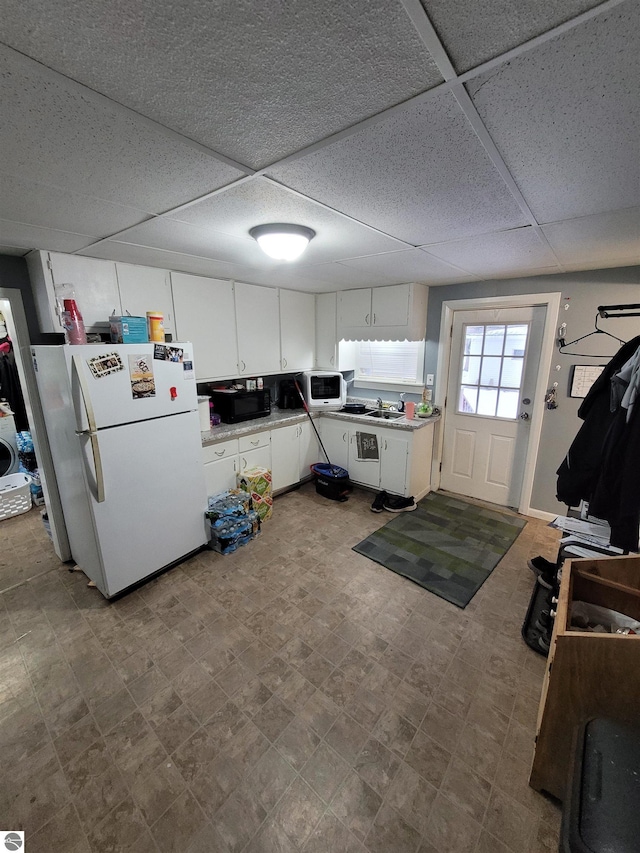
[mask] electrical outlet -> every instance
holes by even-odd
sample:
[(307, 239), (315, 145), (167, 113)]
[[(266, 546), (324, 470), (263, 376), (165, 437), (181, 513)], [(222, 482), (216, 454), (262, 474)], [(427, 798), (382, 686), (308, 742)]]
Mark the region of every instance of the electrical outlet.
[(427, 377), (426, 381), (426, 385), (431, 386), (434, 384), (434, 374), (428, 374)]

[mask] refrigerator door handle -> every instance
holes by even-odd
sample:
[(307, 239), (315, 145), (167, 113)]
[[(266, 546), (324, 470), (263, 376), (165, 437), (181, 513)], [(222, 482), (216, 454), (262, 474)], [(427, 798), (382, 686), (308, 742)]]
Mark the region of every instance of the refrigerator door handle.
[(95, 417), (88, 387), (82, 370), (80, 357), (77, 353), (72, 356), (72, 364), (79, 383), (82, 399), (87, 419), (89, 426), (89, 430), (76, 430), (76, 436), (86, 435), (90, 437), (95, 469), (97, 492), (97, 502), (100, 503), (105, 501), (104, 480), (99, 443), (96, 426)]

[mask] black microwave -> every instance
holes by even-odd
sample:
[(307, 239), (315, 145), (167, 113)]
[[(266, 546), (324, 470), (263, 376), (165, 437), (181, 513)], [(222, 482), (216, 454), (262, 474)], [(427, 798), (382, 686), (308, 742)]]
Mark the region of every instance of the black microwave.
[(218, 414), (224, 423), (237, 423), (270, 415), (271, 409), (270, 393), (268, 389), (248, 391), (220, 390), (213, 390), (209, 392), (213, 406), (213, 411)]

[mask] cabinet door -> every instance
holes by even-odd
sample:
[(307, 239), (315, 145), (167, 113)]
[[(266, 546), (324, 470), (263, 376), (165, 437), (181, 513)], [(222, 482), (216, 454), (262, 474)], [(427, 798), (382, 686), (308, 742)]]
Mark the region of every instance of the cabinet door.
[[(378, 432), (364, 425), (363, 429), (351, 428), (349, 432), (349, 460), (348, 467), (350, 478), (356, 482), (371, 486), (377, 489), (380, 487), (380, 475), (382, 448)], [(377, 458), (369, 458), (365, 456), (360, 457), (358, 437), (359, 433), (361, 436), (374, 437), (377, 443)]]
[(316, 320), (316, 350), (315, 367), (319, 369), (332, 370), (336, 369), (337, 331), (337, 293), (316, 294), (315, 300)]
[(238, 343), (239, 375), (258, 375), (280, 372), (280, 363), (279, 302), (277, 289), (235, 282), (235, 300)]
[(314, 363), (315, 328), (315, 298), (313, 294), (280, 289), (279, 296), (281, 347), (281, 367), (283, 371), (299, 371), (311, 369)]
[(371, 288), (342, 291), (338, 293), (338, 328), (347, 327), (363, 327), (371, 325)]
[(238, 376), (238, 356), (235, 323), (233, 286), (231, 282), (186, 274), (171, 272), (171, 279), (175, 312), (175, 333), (178, 340), (193, 342), (196, 379), (200, 381)]
[(168, 270), (120, 263), (116, 262), (116, 271), (123, 314), (128, 312), (136, 316), (145, 316), (148, 311), (157, 311), (163, 314), (165, 332), (174, 333), (173, 304), (171, 294), (170, 274)]
[(381, 326), (406, 326), (409, 321), (410, 285), (405, 284), (375, 288), (372, 291), (372, 325)]
[(392, 493), (400, 495), (407, 495), (409, 446), (410, 439), (399, 436), (390, 430), (383, 430), (379, 432), (380, 455), (380, 488)]
[(251, 450), (241, 451), (239, 455), (239, 469), (241, 473), (250, 468), (258, 467), (272, 470), (272, 457), (270, 445), (265, 445)]
[[(299, 425), (300, 435), (299, 441), (300, 447), (300, 454), (299, 458), (300, 464), (299, 474), (301, 479), (308, 477), (311, 473), (310, 468), (311, 465), (321, 461), (325, 461), (315, 432), (310, 422), (307, 420)], [(316, 418), (316, 428), (319, 428), (320, 421)]]
[(75, 299), (83, 317), (85, 328), (107, 330), (109, 323), (108, 318), (115, 309), (116, 314), (121, 314), (121, 305), (115, 266), (115, 262), (98, 259), (55, 253), (49, 255), (54, 291), (59, 298), (64, 298), (64, 285), (70, 285), (75, 293)]
[[(323, 417), (321, 420), (320, 432), (324, 446), (332, 464), (348, 468), (348, 452), (349, 426), (346, 421), (341, 421)], [(327, 462), (322, 451), (318, 461)]]
[(230, 488), (236, 488), (236, 475), (238, 467), (238, 459), (237, 455), (233, 455), (214, 462), (209, 462), (204, 465), (205, 480), (208, 496), (215, 495)]
[(293, 424), (272, 430), (272, 465), (273, 489), (277, 490), (298, 483), (300, 478), (299, 448), (300, 431), (299, 424)]

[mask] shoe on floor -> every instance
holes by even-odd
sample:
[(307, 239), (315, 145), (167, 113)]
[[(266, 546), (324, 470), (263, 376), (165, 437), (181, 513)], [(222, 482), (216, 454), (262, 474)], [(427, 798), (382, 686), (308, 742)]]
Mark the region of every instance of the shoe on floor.
[(536, 557), (527, 561), (528, 567), (535, 573), (555, 574), (558, 567), (556, 563), (552, 563), (541, 556)]
[(371, 511), (378, 513), (382, 512), (384, 503), (389, 497), (386, 491), (380, 491), (376, 496), (371, 506)]
[(382, 507), (387, 511), (395, 513), (409, 511), (417, 510), (417, 505), (414, 500), (413, 496), (408, 497), (394, 496), (387, 496)]

